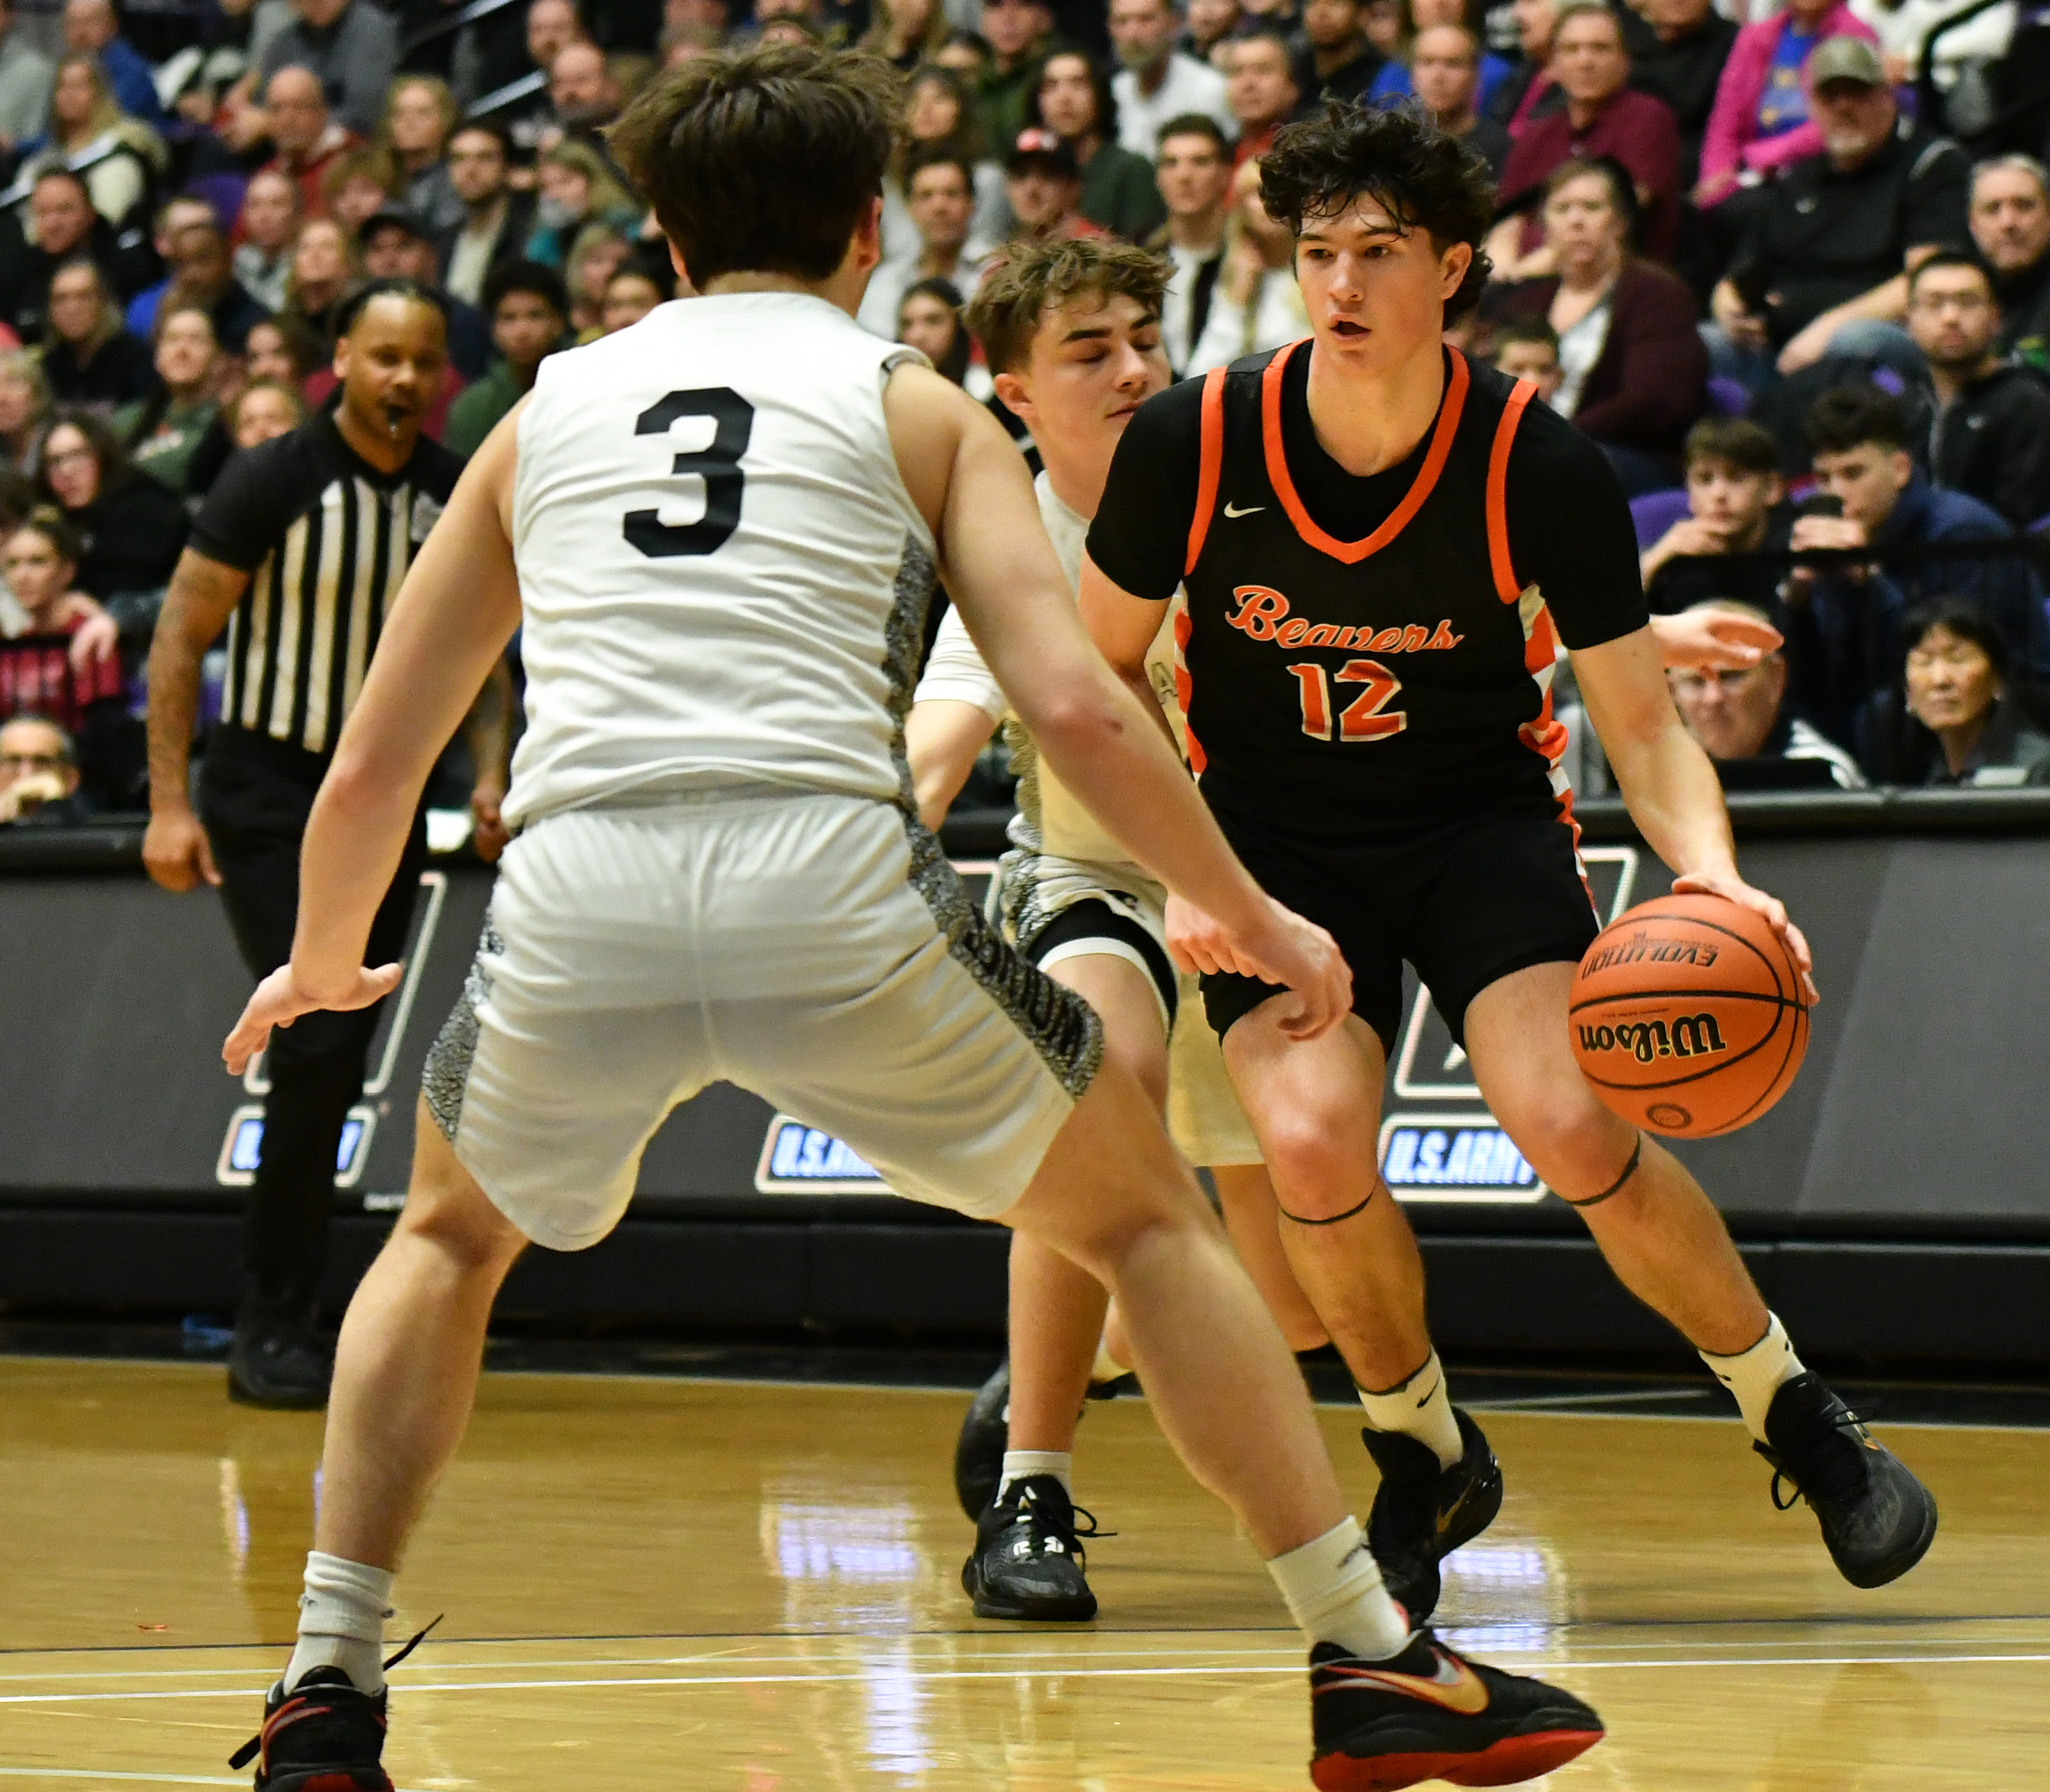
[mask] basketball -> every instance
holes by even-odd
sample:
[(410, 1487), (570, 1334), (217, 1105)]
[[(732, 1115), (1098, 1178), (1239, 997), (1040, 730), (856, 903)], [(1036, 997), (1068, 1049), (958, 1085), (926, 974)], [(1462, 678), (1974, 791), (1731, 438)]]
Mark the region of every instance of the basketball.
[(1802, 1063), (1810, 1034), (1809, 1003), (1787, 948), (1755, 912), (1719, 896), (1670, 895), (1638, 906), (1608, 925), (1588, 949), (1576, 974), (1570, 997), (1569, 1027), (1576, 1059), (1605, 1103), (1621, 1116), (1653, 1132), (1671, 1137), (1705, 1138), (1736, 1130), (1767, 1112), (1790, 1086)]

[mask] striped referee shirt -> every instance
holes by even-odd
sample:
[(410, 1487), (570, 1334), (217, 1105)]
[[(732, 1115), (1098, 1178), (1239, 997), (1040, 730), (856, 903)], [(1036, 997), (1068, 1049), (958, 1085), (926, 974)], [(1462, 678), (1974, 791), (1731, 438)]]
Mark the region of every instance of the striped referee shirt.
[(189, 544), (203, 555), (251, 575), (228, 626), (221, 722), (322, 756), (329, 753), (361, 690), (385, 615), (416, 551), (450, 495), (463, 462), (423, 436), (403, 467), (387, 475), (356, 454), (325, 411), (294, 431), (233, 457), (219, 476), (194, 526)]

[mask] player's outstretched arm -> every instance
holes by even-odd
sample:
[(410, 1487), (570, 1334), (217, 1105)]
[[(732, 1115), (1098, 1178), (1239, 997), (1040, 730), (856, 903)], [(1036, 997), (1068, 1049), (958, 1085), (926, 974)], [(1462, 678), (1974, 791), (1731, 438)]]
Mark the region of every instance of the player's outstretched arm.
[(1654, 616), (1649, 624), (1664, 668), (1676, 670), (1744, 670), (1757, 664), (1784, 644), (1781, 633), (1763, 618), (1733, 610), (1696, 609), (1675, 615)]
[(426, 781), (436, 758), (465, 718), (520, 618), (520, 597), (510, 540), (509, 517), (516, 423), (524, 404), (499, 424), (466, 469), (446, 508), (415, 557), (387, 620), (361, 695), (346, 723), (311, 813), (302, 846), (298, 916), (291, 960), (262, 982), (223, 1050), (228, 1069), (238, 1075), (276, 1027), (315, 1009), (364, 1007), (396, 984), (399, 967), (365, 968), (361, 960), (373, 917), (398, 867)]
[(1106, 666), (1082, 627), (1017, 451), (992, 418), (953, 386), (923, 368), (904, 368), (892, 378), (885, 403), (898, 460), (913, 498), (934, 528), (949, 590), (983, 656), (1050, 768), (1134, 856), (1175, 891), (1217, 918), (1245, 973), (1290, 986), (1302, 999), (1293, 1029), (1309, 1036), (1333, 1026), (1350, 1007), (1350, 976), (1328, 937), (1266, 898), (1230, 851), (1161, 730)]
[(1804, 937), (1779, 900), (1746, 884), (1738, 871), (1728, 813), (1713, 764), (1682, 724), (1664, 678), (1659, 646), (1649, 625), (1597, 646), (1573, 652), (1573, 663), (1581, 695), (1631, 814), (1651, 848), (1676, 872), (1675, 891), (1719, 894), (1760, 914), (1783, 939), (1814, 995), (1811, 955)]

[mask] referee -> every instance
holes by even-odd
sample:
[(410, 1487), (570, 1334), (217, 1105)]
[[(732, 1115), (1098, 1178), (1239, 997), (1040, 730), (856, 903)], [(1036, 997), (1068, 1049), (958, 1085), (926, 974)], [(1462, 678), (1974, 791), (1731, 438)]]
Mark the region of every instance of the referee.
[[(334, 356), (338, 400), (294, 431), (234, 457), (217, 478), (173, 575), (152, 649), (148, 676), (151, 817), (143, 852), (151, 878), (174, 893), (216, 883), (247, 968), (259, 979), (289, 960), (297, 914), (300, 842), (314, 799), (411, 557), (451, 494), (462, 462), (420, 432), (443, 378), (446, 331), (442, 301), (415, 282), (387, 279), (368, 285), (345, 306)], [(341, 1132), (361, 1087), (380, 1005), (355, 1012), (314, 1014), (272, 1039), (262, 1144), (248, 1210), (244, 1282), (229, 1360), (230, 1397), (266, 1407), (317, 1407), (325, 1401), (330, 1364), (313, 1330)], [(380, 964), (403, 957), (425, 850), (419, 822), (376, 921), (370, 948)], [(220, 720), (207, 746), (193, 811), (189, 765), (202, 658), (226, 626), (228, 665)]]

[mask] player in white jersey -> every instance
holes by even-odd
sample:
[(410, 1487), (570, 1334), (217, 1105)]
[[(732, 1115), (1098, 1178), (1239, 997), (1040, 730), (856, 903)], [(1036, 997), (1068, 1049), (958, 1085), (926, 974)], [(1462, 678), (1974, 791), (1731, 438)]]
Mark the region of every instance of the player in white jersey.
[[(1023, 957), (1085, 998), (1103, 1020), (1107, 1054), (1126, 1063), (1155, 1102), (1167, 1108), (1175, 1141), (1191, 1161), (1213, 1167), (1233, 1242), (1295, 1349), (1320, 1343), (1323, 1332), (1282, 1257), (1257, 1140), (1237, 1104), (1192, 977), (1178, 976), (1164, 941), (1165, 890), (1120, 847), (1044, 766), (956, 611), (945, 617), (906, 727), (909, 759), (922, 817), (936, 826), (992, 731), (1002, 723), (1019, 781), (1019, 808), (997, 886), (1005, 932)], [(1101, 1284), (1031, 1235), (1013, 1234), (1009, 1289), (1011, 1360), (979, 1395), (956, 1460), (957, 1490), (979, 1533), (963, 1577), (979, 1615), (1035, 1620), (1085, 1620), (1096, 1612), (1072, 1502), (1071, 1459), (1078, 1409), (1095, 1358), (1102, 1372), (1124, 1366), (1099, 1349), (1109, 1296)], [(1096, 239), (1022, 246), (999, 264), (978, 292), (968, 316), (1006, 402), (1030, 427), (1044, 466), (1035, 486), (1040, 513), (1072, 589), (1078, 582), (1084, 540), (1114, 447), (1132, 411), (1172, 380), (1159, 336), (1163, 265), (1141, 250)], [(1163, 712), (1176, 716), (1171, 635), (1164, 629), (1153, 660)]]
[(1231, 1506), (1310, 1639), (1315, 1779), (1324, 1787), (1397, 1786), (1451, 1771), (1503, 1782), (1545, 1771), (1599, 1740), (1600, 1720), (1571, 1695), (1468, 1662), (1409, 1624), (1387, 1595), (1343, 1501), (1292, 1362), (1129, 1070), (1104, 1056), (1097, 1017), (986, 928), (913, 811), (901, 740), (926, 597), (937, 569), (1050, 767), (1163, 883), (1206, 916), (1227, 959), (1295, 992), (1293, 1028), (1311, 1038), (1346, 1010), (1350, 980), (1328, 940), (1261, 894), (1224, 845), (1161, 730), (1089, 647), (1008, 439), (966, 395), (853, 321), (878, 247), (899, 84), (880, 60), (778, 48), (691, 61), (643, 92), (612, 138), (700, 297), (545, 364), (533, 392), (492, 433), (416, 559), (309, 823), (294, 956), (259, 988), (224, 1049), (233, 1069), (300, 1014), (363, 1005), (394, 986), (399, 968), (361, 964), (368, 928), (432, 762), (515, 627), (524, 624), (530, 719), (505, 810), (514, 826), (472, 977), (429, 1058), (407, 1204), (343, 1323), (298, 1641), (249, 1753), (268, 1792), (388, 1792), (380, 1642), (398, 1556), (466, 1422), (496, 1289), (528, 1242), (573, 1249), (602, 1237), (627, 1205), (642, 1147), (676, 1102), (727, 1077), (844, 1138), (903, 1194), (996, 1218), (1043, 1238), (1112, 1288), (1163, 1428), (1198, 1478)]

